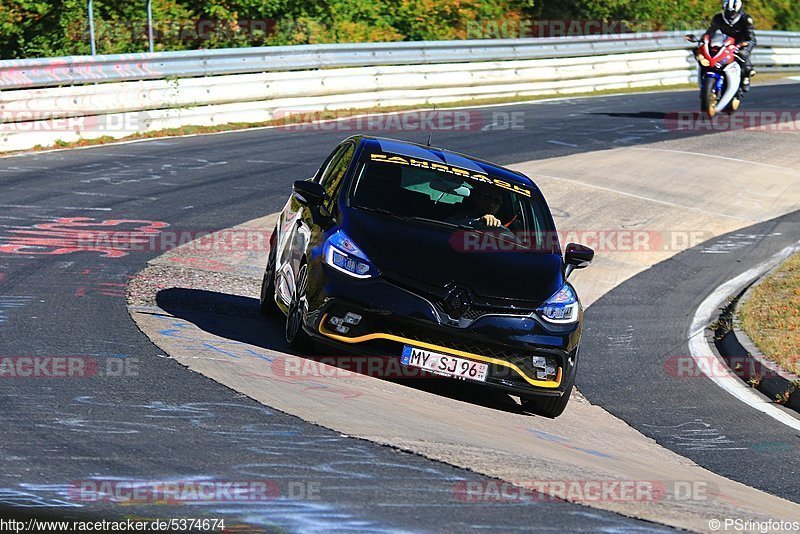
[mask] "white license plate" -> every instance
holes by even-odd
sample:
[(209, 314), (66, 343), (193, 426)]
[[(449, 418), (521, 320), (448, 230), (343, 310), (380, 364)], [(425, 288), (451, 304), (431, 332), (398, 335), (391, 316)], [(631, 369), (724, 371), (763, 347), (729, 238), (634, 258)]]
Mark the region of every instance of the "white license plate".
[(404, 345), (401, 362), (405, 365), (421, 368), (436, 374), (456, 378), (485, 382), (488, 371), (488, 364), (476, 362), (466, 359)]

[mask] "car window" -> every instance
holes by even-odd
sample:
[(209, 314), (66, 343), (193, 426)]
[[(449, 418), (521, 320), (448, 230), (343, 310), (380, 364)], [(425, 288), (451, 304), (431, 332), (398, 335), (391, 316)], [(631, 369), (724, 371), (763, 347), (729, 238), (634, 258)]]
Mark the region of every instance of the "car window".
[(544, 246), (547, 233), (552, 232), (548, 210), (538, 191), (512, 184), (500, 178), (448, 165), (391, 156), (368, 154), (360, 163), (350, 195), (350, 203), (353, 207), (382, 211), (405, 217), (418, 217), (433, 221), (479, 229), (483, 228), (481, 219), (488, 214), (499, 220), (503, 227), (520, 236), (535, 240), (538, 246)]
[(353, 158), (355, 147), (353, 143), (347, 143), (341, 147), (334, 156), (330, 164), (324, 173), (320, 181), (328, 196), (329, 200), (325, 205), (326, 209), (330, 212), (335, 202), (337, 193), (343, 178)]
[(336, 159), (344, 151), (345, 147), (344, 145), (341, 145), (331, 152), (320, 167), (316, 172), (314, 176), (313, 181), (320, 183), (330, 172)]

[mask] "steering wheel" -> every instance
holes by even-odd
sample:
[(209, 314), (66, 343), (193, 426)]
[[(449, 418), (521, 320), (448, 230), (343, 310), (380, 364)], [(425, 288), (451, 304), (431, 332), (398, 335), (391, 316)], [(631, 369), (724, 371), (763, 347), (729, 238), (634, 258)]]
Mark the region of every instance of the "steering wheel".
[(478, 224), (475, 225), (476, 229), (482, 232), (488, 233), (504, 239), (513, 241), (516, 245), (521, 245), (525, 242), (513, 231), (509, 227), (517, 217), (513, 217), (511, 221), (496, 227), (487, 225), (482, 219)]

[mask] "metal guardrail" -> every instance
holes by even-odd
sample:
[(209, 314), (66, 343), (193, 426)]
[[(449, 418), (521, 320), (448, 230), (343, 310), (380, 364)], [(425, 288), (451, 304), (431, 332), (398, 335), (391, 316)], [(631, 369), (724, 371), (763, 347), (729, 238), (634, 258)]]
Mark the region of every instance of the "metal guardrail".
[[(689, 48), (683, 40), (684, 32), (663, 32), (614, 35), (496, 40), (478, 40), (307, 45), (134, 54), (66, 57), (0, 61), (0, 89), (22, 89), (94, 83), (210, 76), (217, 75), (349, 67), (497, 61), (576, 57), (623, 53), (675, 50)], [(800, 33), (763, 31), (757, 33), (760, 47), (800, 47)]]
[(596, 86), (619, 83), (622, 76), (625, 83), (642, 82), (659, 85), (665, 82), (680, 83), (676, 77), (688, 82), (691, 72), (687, 53), (682, 50), (554, 59), (481, 62), (453, 64), (404, 65), (240, 74), (165, 80), (97, 84), (27, 90), (5, 91), (1, 97), (0, 117), (5, 123), (31, 121), (30, 111), (54, 117), (85, 116), (113, 113), (240, 103), (249, 103), (255, 108), (308, 105), (329, 107), (337, 102), (355, 103), (386, 98), (395, 102), (413, 94), (452, 99), (470, 98), (485, 92), (493, 97), (520, 96), (523, 91), (556, 92), (569, 87), (591, 91)]
[[(214, 125), (235, 122), (264, 122), (311, 110), (380, 109), (389, 106), (428, 106), (449, 102), (467, 102), (490, 98), (522, 98), (661, 86), (670, 88), (697, 80), (697, 65), (682, 32), (531, 39), (317, 45), (159, 53), (51, 58), (0, 62), (0, 150), (26, 150), (34, 146), (111, 136), (118, 138), (149, 131), (192, 125)], [(800, 70), (800, 33), (758, 32), (759, 45), (752, 59), (758, 71)]]

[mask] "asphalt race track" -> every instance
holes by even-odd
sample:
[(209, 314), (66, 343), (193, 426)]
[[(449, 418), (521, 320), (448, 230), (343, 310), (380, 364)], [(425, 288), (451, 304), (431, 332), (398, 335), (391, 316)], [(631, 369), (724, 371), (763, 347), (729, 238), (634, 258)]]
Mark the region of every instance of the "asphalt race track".
[[(800, 211), (714, 239), (666, 260), (614, 289), (592, 305), (587, 312), (587, 338), (582, 349), (594, 356), (585, 360), (577, 386), (589, 398), (659, 443), (721, 475), (800, 503), (800, 482), (798, 478), (800, 437), (796, 431), (735, 400), (705, 376), (679, 372), (678, 360), (689, 358), (688, 333), (695, 310), (710, 291), (796, 242), (800, 233)], [(609, 374), (610, 368), (621, 372)]]
[[(89, 371), (79, 378), (0, 378), (3, 471), (0, 483), (0, 505), (20, 515), (48, 511), (78, 517), (225, 517), (227, 528), (303, 531), (462, 531), (469, 527), (495, 530), (662, 531), (661, 526), (570, 503), (530, 499), (522, 502), (472, 503), (457, 499), (459, 483), (476, 476), (468, 471), (334, 432), (264, 406), (171, 361), (136, 328), (125, 306), (125, 284), (162, 250), (115, 252), (82, 248), (77, 232), (116, 228), (134, 238), (161, 229), (191, 233), (220, 230), (280, 210), (294, 180), (308, 178), (346, 132), (268, 129), (135, 143), (4, 158), (0, 168), (0, 357), (66, 357)], [(687, 354), (686, 333), (697, 305), (710, 290), (798, 239), (800, 218), (792, 214), (747, 230), (748, 237), (726, 254), (704, 254), (711, 241), (663, 262), (612, 290), (588, 309), (583, 361), (577, 387), (589, 398), (660, 444), (723, 476), (799, 503), (798, 434), (744, 406), (705, 379), (669, 380), (662, 371), (668, 357)], [(432, 143), (504, 164), (711, 134), (669, 130), (662, 114), (696, 107), (694, 91), (561, 100), (480, 110), (484, 127), (475, 131), (434, 131)], [(76, 498), (74, 489), (89, 481), (242, 481), (273, 480), (282, 498), (194, 505), (156, 502), (123, 506), (105, 499)], [(800, 88), (796, 83), (757, 87), (745, 105), (756, 109), (795, 109)], [(524, 130), (504, 129), (497, 117), (524, 113)], [(387, 136), (424, 142), (425, 132), (387, 132)]]

